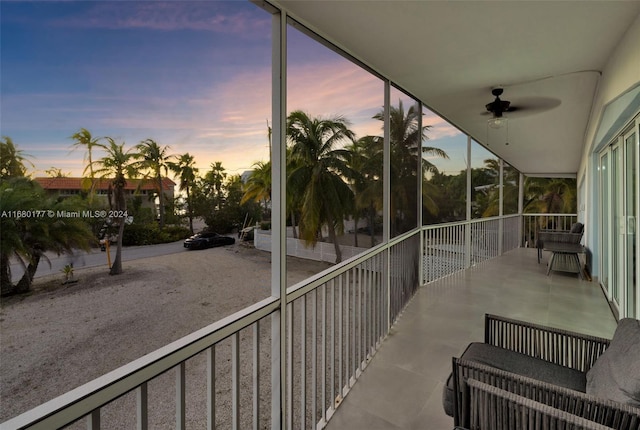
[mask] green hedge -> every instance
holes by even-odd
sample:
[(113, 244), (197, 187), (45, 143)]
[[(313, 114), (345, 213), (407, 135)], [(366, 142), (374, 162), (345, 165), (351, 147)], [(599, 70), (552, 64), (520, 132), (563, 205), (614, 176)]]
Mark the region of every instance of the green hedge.
[(157, 224), (133, 224), (125, 226), (123, 237), (123, 246), (147, 245), (174, 242), (179, 240), (184, 239), (190, 235), (189, 229), (181, 226), (166, 226), (161, 230)]

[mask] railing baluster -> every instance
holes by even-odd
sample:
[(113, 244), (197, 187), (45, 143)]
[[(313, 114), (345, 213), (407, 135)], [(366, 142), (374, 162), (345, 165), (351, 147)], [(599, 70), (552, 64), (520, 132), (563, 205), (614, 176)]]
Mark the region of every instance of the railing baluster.
[(363, 267), (362, 269), (363, 263), (358, 266), (358, 330), (358, 367), (361, 372), (363, 369), (363, 341), (364, 333), (363, 310)]
[(137, 406), (137, 430), (148, 430), (148, 387), (146, 382), (139, 386), (136, 390)]
[(287, 384), (286, 388), (287, 402), (289, 406), (286, 411), (287, 429), (293, 429), (293, 368), (294, 354), (293, 349), (294, 337), (294, 329), (293, 325), (294, 315), (294, 302), (292, 302), (287, 305), (287, 370), (287, 379), (286, 377)]
[(100, 420), (100, 409), (97, 409), (93, 411), (87, 416), (87, 430), (100, 430), (101, 423)]
[(330, 409), (335, 408), (335, 401), (336, 397), (335, 393), (336, 381), (336, 314), (336, 290), (335, 279), (332, 279), (330, 284), (331, 286), (331, 334), (330, 338), (331, 344), (330, 350), (331, 356), (331, 374), (330, 397), (329, 399), (330, 403)]
[(322, 311), (321, 315), (322, 321), (322, 345), (321, 360), (322, 364), (321, 369), (322, 374), (321, 389), (322, 406), (321, 407), (322, 419), (326, 424), (327, 418), (326, 412), (327, 410), (327, 389), (326, 385), (327, 379), (327, 311), (327, 298), (326, 283), (322, 285)]
[(353, 344), (352, 351), (352, 359), (351, 368), (350, 372), (352, 372), (354, 376), (354, 383), (357, 376), (357, 369), (359, 365), (358, 356), (358, 331), (359, 327), (357, 317), (357, 298), (356, 294), (358, 290), (357, 284), (357, 280), (358, 268), (354, 267), (352, 270), (353, 277), (352, 275), (352, 315), (353, 335), (351, 340)]
[(317, 424), (317, 400), (318, 396), (317, 389), (317, 382), (318, 374), (317, 363), (318, 357), (317, 344), (318, 340), (317, 325), (317, 300), (318, 290), (314, 289), (312, 293), (312, 366), (312, 384), (311, 388), (312, 400), (312, 408), (311, 410), (312, 414), (311, 418), (313, 427)]
[(339, 295), (338, 302), (338, 362), (338, 389), (337, 393), (339, 398), (342, 399), (343, 381), (344, 381), (343, 374), (343, 324), (344, 320), (343, 307), (343, 276), (338, 277), (338, 291)]
[(215, 424), (216, 418), (215, 395), (216, 377), (215, 379), (216, 367), (216, 356), (215, 345), (213, 345), (207, 349), (207, 419), (207, 430), (214, 430), (216, 426)]
[(231, 349), (232, 355), (231, 359), (232, 365), (232, 419), (232, 429), (237, 430), (240, 428), (240, 368), (239, 339), (239, 332), (235, 332), (231, 337)]
[(306, 294), (300, 298), (301, 305), (300, 318), (301, 345), (300, 350), (300, 409), (301, 407), (300, 416), (300, 423), (299, 428), (304, 429), (306, 426), (306, 377), (307, 373), (306, 366), (307, 352), (306, 354), (307, 334), (307, 317), (306, 306), (307, 308)]
[(252, 371), (253, 393), (253, 406), (252, 410), (253, 418), (253, 430), (258, 430), (260, 426), (260, 321), (258, 320), (253, 325), (253, 367)]
[(186, 430), (186, 416), (185, 412), (186, 406), (186, 398), (185, 391), (186, 393), (185, 374), (185, 363), (183, 360), (176, 368), (176, 430)]
[[(350, 387), (351, 371), (350, 363), (351, 361), (351, 349), (350, 342), (352, 338), (351, 320), (350, 316), (351, 312), (350, 303), (350, 296), (351, 286), (350, 282), (351, 278), (351, 270), (346, 272), (345, 284), (346, 282), (345, 293), (345, 317), (346, 321), (345, 342), (345, 376), (346, 378), (345, 385), (347, 392)], [(346, 393), (345, 388), (343, 390), (343, 397)]]

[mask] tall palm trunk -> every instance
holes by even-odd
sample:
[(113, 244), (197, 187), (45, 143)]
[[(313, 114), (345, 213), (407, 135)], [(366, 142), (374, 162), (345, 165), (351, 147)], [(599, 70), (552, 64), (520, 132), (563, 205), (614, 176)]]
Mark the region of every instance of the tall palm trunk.
[(42, 252), (38, 250), (34, 250), (32, 257), (22, 277), (18, 283), (15, 287), (14, 292), (18, 294), (25, 293), (31, 290), (32, 285), (34, 276), (38, 266), (42, 253)]
[[(117, 240), (117, 246), (115, 258), (109, 273), (112, 275), (122, 274), (122, 256), (121, 258), (122, 250), (123, 235), (125, 224), (125, 217), (119, 217), (119, 226)], [(124, 195), (124, 190), (121, 188), (125, 185), (122, 185), (122, 187), (117, 187), (114, 193), (116, 202), (116, 211), (124, 211), (126, 208), (126, 203)], [(124, 184), (124, 178), (122, 178), (121, 183)]]
[(0, 296), (5, 296), (13, 293), (14, 288), (11, 279), (11, 274), (9, 256), (3, 253), (0, 257)]
[(337, 240), (337, 235), (336, 235), (334, 222), (329, 210), (327, 209), (326, 211), (329, 240), (334, 243), (334, 247), (336, 254), (336, 259), (335, 263), (337, 264), (342, 261), (342, 256), (340, 247)]
[(122, 256), (121, 258), (122, 250), (122, 237), (123, 235), (125, 222), (122, 216), (119, 220), (119, 227), (117, 241), (117, 246), (115, 258), (109, 273), (111, 275), (116, 275), (122, 273)]
[(193, 224), (193, 215), (191, 199), (190, 190), (188, 184), (185, 189), (186, 190), (187, 200), (188, 210), (189, 226), (191, 235), (195, 234), (194, 233)]
[(295, 211), (291, 211), (291, 220), (292, 226), (293, 238), (296, 239), (298, 238), (296, 227), (296, 222)]
[(164, 201), (164, 196), (162, 183), (162, 179), (161, 175), (158, 175), (157, 178), (158, 182), (159, 202), (159, 216), (160, 228), (164, 228), (164, 214), (164, 208), (165, 210)]
[(357, 247), (358, 247), (358, 220), (359, 218), (356, 214), (354, 217), (354, 246)]
[(375, 208), (374, 203), (372, 200), (370, 204), (368, 223), (369, 221), (369, 228), (371, 240), (371, 247), (375, 246)]

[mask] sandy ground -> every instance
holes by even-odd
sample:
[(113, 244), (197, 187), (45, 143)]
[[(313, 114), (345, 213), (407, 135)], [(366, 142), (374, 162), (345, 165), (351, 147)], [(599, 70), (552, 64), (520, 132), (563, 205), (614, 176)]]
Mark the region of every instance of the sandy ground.
[[(228, 247), (186, 252), (125, 263), (123, 275), (109, 276), (105, 267), (76, 271), (77, 284), (61, 285), (61, 276), (39, 280), (35, 292), (27, 296), (7, 298), (0, 305), (0, 422), (13, 417), (237, 311), (270, 295), (270, 254), (239, 245)], [(287, 276), (289, 286), (329, 267), (327, 263), (289, 258)], [(160, 405), (173, 402), (175, 375), (162, 375), (158, 381), (150, 384), (150, 404)], [(103, 415), (117, 417), (113, 425), (105, 428), (129, 428), (134, 426), (135, 413), (125, 421), (120, 420), (135, 402), (126, 406), (105, 408)], [(153, 428), (173, 428), (174, 406), (160, 409), (167, 416), (158, 418)], [(196, 382), (188, 385), (188, 394), (206, 399), (204, 377), (198, 376)], [(203, 355), (194, 357), (187, 365), (187, 381), (196, 367), (200, 373), (207, 359)], [(219, 372), (228, 372), (224, 366), (229, 364), (228, 347), (216, 358), (221, 365)], [(165, 394), (162, 387), (154, 392), (154, 385), (163, 386), (161, 378), (167, 376), (171, 388)], [(242, 347), (242, 362), (251, 361), (250, 348)], [(241, 333), (241, 342), (250, 343), (251, 331)], [(263, 324), (261, 334), (268, 336), (268, 324)], [(203, 424), (199, 418), (190, 428), (200, 428)], [(268, 384), (269, 374), (263, 374), (261, 384)], [(216, 386), (217, 392), (224, 392), (229, 387)], [(156, 395), (160, 400), (152, 401)]]

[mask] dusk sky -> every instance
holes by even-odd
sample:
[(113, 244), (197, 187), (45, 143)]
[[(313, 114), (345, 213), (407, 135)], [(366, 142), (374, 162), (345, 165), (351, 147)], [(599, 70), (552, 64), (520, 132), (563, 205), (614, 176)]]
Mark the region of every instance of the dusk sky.
[[(76, 176), (82, 175), (84, 150), (72, 150), (71, 135), (84, 126), (96, 137), (109, 136), (130, 147), (149, 137), (170, 148), (170, 154), (192, 153), (202, 174), (213, 161), (220, 161), (230, 174), (240, 174), (255, 162), (268, 160), (267, 121), (271, 119), (271, 15), (251, 3), (242, 1), (70, 1), (20, 2), (2, 1), (0, 5), (1, 44), (1, 76), (0, 134), (11, 138), (36, 166), (32, 176), (44, 176), (47, 169), (54, 167)], [(357, 135), (381, 134), (381, 122), (370, 118), (383, 107), (383, 82), (293, 28), (289, 33), (288, 70), (288, 110), (302, 109), (313, 116), (343, 115), (350, 120)], [(467, 138), (434, 114), (427, 114), (424, 123), (432, 125), (429, 145), (447, 148), (452, 160), (446, 163), (438, 162), (447, 173), (458, 173), (467, 154), (454, 151)]]

